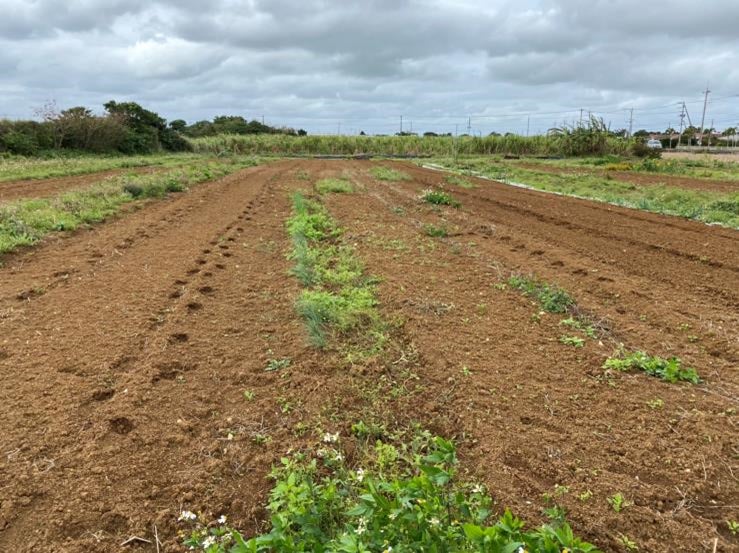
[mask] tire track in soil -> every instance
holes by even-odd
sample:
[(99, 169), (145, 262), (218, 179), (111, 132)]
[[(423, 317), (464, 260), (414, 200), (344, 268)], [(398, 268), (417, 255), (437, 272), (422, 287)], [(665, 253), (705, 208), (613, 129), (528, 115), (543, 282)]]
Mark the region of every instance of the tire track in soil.
[(21, 199), (50, 197), (70, 190), (87, 187), (100, 182), (108, 178), (126, 173), (139, 174), (148, 174), (163, 170), (162, 167), (153, 166), (147, 167), (142, 167), (118, 169), (65, 177), (54, 177), (43, 179), (28, 179), (0, 182), (0, 204)]
[[(533, 522), (541, 520), (542, 493), (552, 493), (555, 484), (568, 485), (572, 492), (556, 501), (567, 508), (577, 531), (607, 550), (619, 550), (619, 531), (636, 540), (642, 549), (652, 551), (710, 551), (716, 535), (723, 550), (736, 551), (738, 546), (725, 528), (725, 521), (736, 515), (735, 506), (739, 501), (733, 448), (737, 447), (730, 410), (736, 407), (736, 376), (733, 363), (716, 361), (704, 387), (672, 385), (641, 375), (618, 375), (613, 386), (596, 378), (611, 347), (589, 340), (582, 350), (565, 346), (556, 339), (565, 333), (555, 317), (545, 316), (538, 325), (530, 319), (536, 308), (515, 292), (494, 290), (501, 266), (530, 268), (532, 261), (543, 257), (482, 235), (477, 229), (491, 223), (508, 234), (507, 219), (489, 211), (489, 205), (449, 187), (464, 205), (461, 210), (441, 209), (442, 216), (417, 201), (418, 193), (429, 182), (379, 183), (365, 177), (366, 196), (329, 196), (329, 210), (352, 232), (346, 237), (357, 244), (370, 273), (381, 277), (380, 295), (389, 317), (405, 319), (404, 331), (423, 357), (417, 376), (427, 389), (416, 402), (416, 411), (437, 420), (451, 418), (456, 435), (464, 437), (464, 463), (483, 478), (501, 503)], [(555, 241), (564, 265), (540, 264), (548, 269), (543, 277), (566, 283), (579, 281), (578, 290), (587, 288), (581, 273), (572, 274), (572, 266), (588, 267), (591, 260)], [(442, 220), (462, 226), (462, 235), (437, 242), (421, 235), (422, 224)], [(659, 329), (633, 324), (622, 329), (619, 319), (613, 325), (639, 343), (656, 344), (664, 340)], [(521, 232), (513, 244), (549, 249), (537, 227), (530, 234)], [(618, 491), (636, 503), (621, 514), (615, 514), (605, 500)], [(697, 349), (692, 356), (701, 371), (712, 358)], [(393, 254), (389, 241), (401, 239), (410, 250)], [(711, 305), (726, 320), (732, 320), (731, 306)], [(594, 491), (593, 501), (581, 502), (574, 496), (587, 490)], [(664, 400), (664, 408), (655, 411), (646, 404), (655, 398)], [(656, 280), (657, 292), (681, 297), (681, 289), (661, 290)], [(602, 302), (592, 295), (588, 298), (597, 312)], [(403, 206), (406, 215), (397, 215), (389, 208)], [(630, 309), (633, 299), (625, 296), (621, 304)], [(465, 377), (460, 368), (468, 365), (473, 373)], [(517, 222), (515, 229), (526, 228), (527, 220)]]
[[(322, 397), (314, 393), (318, 387), (331, 391), (333, 383), (326, 384), (324, 364), (306, 344), (303, 329), (292, 308), (298, 284), (287, 273), (285, 223), (290, 207), (283, 181), (288, 181), (296, 162), (283, 162), (251, 169), (196, 187), (191, 192), (144, 208), (94, 230), (40, 247), (38, 252), (14, 257), (15, 272), (3, 270), (3, 288), (32, 275), (50, 274), (61, 259), (82, 266), (76, 277), (27, 302), (2, 323), (5, 357), (0, 363), (4, 384), (1, 394), (0, 427), (5, 431), (0, 464), (0, 549), (27, 551), (107, 551), (131, 535), (150, 535), (154, 523), (168, 550), (179, 550), (175, 520), (179, 508), (229, 513), (229, 519), (242, 528), (254, 530), (269, 483), (264, 476), (292, 440), (293, 423), (317, 410)], [(292, 358), (296, 373), (264, 373), (264, 368), (271, 356)], [(148, 234), (117, 256), (109, 255), (119, 240), (144, 231)], [(274, 402), (278, 392), (295, 401), (296, 411), (286, 416)], [(90, 251), (106, 252), (91, 269), (72, 256)], [(259, 432), (272, 437), (271, 443), (257, 444), (252, 441)], [(255, 401), (247, 402), (242, 393), (247, 387), (255, 392)]]

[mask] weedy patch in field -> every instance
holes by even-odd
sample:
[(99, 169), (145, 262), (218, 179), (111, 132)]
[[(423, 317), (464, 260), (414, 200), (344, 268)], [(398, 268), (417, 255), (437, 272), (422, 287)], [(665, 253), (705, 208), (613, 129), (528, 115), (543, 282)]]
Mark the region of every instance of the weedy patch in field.
[(325, 433), (322, 445), (314, 448), (315, 453), (297, 453), (283, 459), (271, 474), (275, 482), (267, 508), (271, 514), (272, 527), (268, 533), (246, 539), (236, 530), (227, 526), (224, 517), (214, 521), (199, 520), (197, 515), (185, 511), (179, 519), (191, 528), (184, 545), (210, 553), (237, 553), (279, 551), (288, 553), (304, 551), (385, 552), (398, 551), (515, 552), (519, 551), (589, 553), (598, 551), (594, 546), (577, 538), (561, 516), (536, 529), (526, 530), (522, 521), (507, 511), (498, 519), (492, 517), (493, 502), (483, 486), (462, 481), (458, 475), (456, 450), (453, 443), (425, 432), (417, 432), (411, 436), (396, 436), (392, 439), (360, 440), (353, 454), (357, 464), (349, 465), (341, 448), (338, 434)]
[(293, 216), (287, 221), (287, 228), (293, 242), (293, 250), (290, 256), (296, 263), (292, 271), (306, 288), (301, 294), (296, 305), (297, 310), (304, 320), (312, 344), (320, 348), (327, 347), (329, 335), (335, 332), (344, 335), (355, 348), (354, 354), (370, 355), (379, 350), (386, 339), (383, 323), (377, 309), (377, 301), (374, 280), (365, 276), (363, 266), (352, 247), (338, 242), (343, 231), (330, 216), (323, 205), (316, 201), (307, 199), (300, 192), (293, 195)]
[(470, 189), (475, 188), (475, 185), (469, 180), (459, 175), (451, 174), (445, 177), (446, 182), (452, 185), (458, 186), (465, 189)]
[(242, 167), (234, 164), (195, 165), (147, 175), (116, 177), (84, 189), (70, 191), (53, 198), (29, 199), (10, 203), (0, 207), (0, 253), (8, 252), (18, 247), (32, 245), (49, 233), (76, 229), (82, 225), (100, 222), (119, 211), (123, 204), (145, 198), (156, 198), (184, 190), (187, 186), (224, 175)]
[(436, 226), (432, 224), (426, 224), (423, 228), (424, 233), (428, 236), (435, 237), (439, 238), (448, 236), (448, 232), (446, 228), (442, 226)]
[(618, 356), (609, 358), (604, 363), (603, 368), (621, 371), (627, 371), (636, 369), (671, 383), (675, 383), (680, 381), (684, 381), (696, 384), (700, 383), (700, 379), (698, 374), (695, 369), (683, 366), (680, 359), (675, 357), (666, 359), (656, 356), (651, 356), (644, 352), (639, 351), (629, 353), (623, 352)]
[(353, 193), (354, 188), (351, 182), (345, 179), (331, 178), (326, 178), (318, 181), (315, 186), (317, 192), (321, 194), (332, 193)]
[(552, 313), (565, 313), (571, 307), (575, 305), (574, 299), (565, 291), (553, 285), (538, 280), (534, 278), (520, 275), (513, 275), (507, 281), (509, 286), (513, 288), (521, 291), (526, 295), (536, 300), (544, 311)]
[(375, 166), (370, 171), (371, 174), (375, 179), (383, 181), (392, 181), (394, 182), (408, 180), (412, 178), (406, 173), (383, 166)]
[(457, 208), (461, 207), (461, 203), (456, 200), (449, 194), (440, 190), (427, 189), (422, 192), (420, 199), (425, 202), (435, 205), (443, 205)]

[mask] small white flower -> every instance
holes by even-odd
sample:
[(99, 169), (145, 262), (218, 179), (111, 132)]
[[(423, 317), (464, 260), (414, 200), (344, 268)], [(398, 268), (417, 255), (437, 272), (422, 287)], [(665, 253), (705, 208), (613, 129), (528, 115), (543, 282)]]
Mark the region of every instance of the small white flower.
[(391, 520), (395, 520), (397, 517), (397, 512), (393, 512), (389, 514), (388, 517)]
[(356, 476), (358, 481), (362, 483), (365, 473), (364, 469), (360, 468), (356, 471)]
[(480, 494), (484, 493), (485, 490), (483, 486), (479, 484), (477, 484), (472, 488), (472, 492), (476, 494)]
[(215, 544), (216, 540), (214, 536), (209, 536), (205, 538), (201, 544), (201, 546), (205, 549)]
[(221, 524), (225, 524), (227, 520), (227, 518), (225, 515), (221, 515), (217, 520), (218, 523)]
[(339, 433), (332, 434), (328, 432), (326, 432), (323, 437), (323, 442), (326, 443), (334, 443), (338, 442), (339, 438)]
[(383, 552), (384, 553), (391, 553), (393, 550), (392, 546), (388, 546)]
[(440, 524), (440, 520), (436, 517), (432, 517), (429, 521), (429, 523), (433, 526), (437, 526)]
[(337, 452), (335, 455), (334, 460), (337, 461), (343, 461), (343, 456), (342, 454)]
[(197, 519), (197, 515), (192, 512), (185, 510), (184, 511), (183, 510), (177, 520), (182, 521), (195, 520)]
[(366, 519), (362, 518), (360, 518), (358, 526), (356, 532), (359, 535), (363, 535), (366, 531)]

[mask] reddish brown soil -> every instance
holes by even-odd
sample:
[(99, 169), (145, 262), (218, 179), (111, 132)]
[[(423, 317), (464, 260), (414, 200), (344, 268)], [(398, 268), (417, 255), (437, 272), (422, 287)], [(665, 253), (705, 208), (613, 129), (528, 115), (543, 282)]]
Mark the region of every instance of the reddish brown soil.
[[(569, 489), (558, 498), (576, 532), (608, 551), (622, 551), (621, 533), (638, 543), (642, 551), (711, 551), (717, 537), (720, 551), (739, 551), (725, 521), (739, 518), (739, 443), (736, 430), (739, 290), (736, 231), (481, 181), (470, 191), (444, 185), (443, 174), (395, 163), (414, 178), (400, 183), (376, 182), (369, 175), (370, 162), (286, 161), (248, 170), (146, 206), (103, 225), (54, 240), (6, 259), (0, 274), (0, 426), (4, 444), (0, 461), (0, 551), (157, 551), (153, 543), (119, 547), (132, 534), (153, 540), (155, 526), (165, 551), (179, 551), (176, 516), (182, 508), (224, 515), (248, 533), (262, 524), (269, 466), (289, 449), (315, 441), (298, 431), (300, 423), (345, 432), (364, 399), (356, 390), (404, 367), (403, 393), (386, 403), (399, 419), (416, 418), (433, 430), (458, 439), (464, 468), (486, 482), (497, 501), (533, 523), (542, 522), (543, 496), (558, 484)], [(371, 272), (381, 278), (379, 294), (384, 315), (398, 324), (391, 358), (346, 368), (338, 355), (310, 349), (292, 304), (300, 289), (289, 270), (284, 222), (290, 211), (288, 193), (320, 177), (344, 173), (365, 188), (355, 194), (325, 196), (324, 201)], [(584, 348), (565, 347), (557, 339), (566, 332), (555, 315), (536, 316), (538, 308), (514, 291), (497, 286), (513, 271), (531, 272), (570, 291), (581, 306), (608, 329), (600, 341), (588, 340)], [(617, 342), (665, 356), (678, 354), (706, 380), (699, 386), (669, 384), (641, 374), (604, 375), (601, 364)], [(421, 189), (442, 185), (463, 203), (461, 209), (433, 208), (417, 200)], [(440, 240), (424, 236), (423, 224), (447, 225), (453, 235)], [(605, 499), (621, 492), (635, 504), (617, 515)], [(291, 358), (291, 366), (279, 372), (264, 372), (269, 359)], [(664, 407), (651, 409), (646, 402), (660, 398)], [(310, 173), (311, 181), (297, 179), (297, 169)], [(583, 502), (576, 497), (589, 489), (593, 497)]]
[(541, 163), (519, 162), (513, 162), (517, 167), (554, 174), (588, 174), (600, 177), (610, 178), (620, 181), (642, 186), (656, 186), (661, 185), (688, 189), (730, 193), (739, 191), (739, 181), (729, 181), (713, 179), (701, 179), (671, 175), (645, 173), (633, 171), (610, 171), (586, 168), (563, 167)]
[(142, 167), (133, 169), (119, 169), (73, 176), (35, 180), (35, 179), (0, 182), (0, 203), (23, 198), (39, 198), (53, 196), (66, 191), (91, 185), (105, 179), (125, 172), (139, 174), (157, 171), (162, 169), (154, 167)]

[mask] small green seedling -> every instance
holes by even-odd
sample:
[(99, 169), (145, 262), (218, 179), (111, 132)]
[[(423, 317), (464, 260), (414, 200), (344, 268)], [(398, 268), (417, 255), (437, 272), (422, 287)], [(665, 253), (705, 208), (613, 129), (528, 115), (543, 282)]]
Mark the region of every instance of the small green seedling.
[(664, 407), (664, 401), (660, 398), (657, 398), (647, 401), (647, 405), (653, 410), (660, 409)]
[(608, 498), (607, 497), (607, 501), (615, 512), (619, 513), (626, 508), (634, 504), (628, 500), (619, 492)]
[(267, 372), (277, 371), (289, 367), (291, 363), (291, 358), (283, 358), (281, 359), (269, 359), (267, 366), (264, 370)]
[(584, 339), (579, 337), (573, 336), (562, 336), (558, 339), (562, 344), (569, 345), (578, 348), (582, 348), (584, 345)]
[(251, 401), (254, 399), (255, 395), (255, 393), (251, 390), (245, 390), (243, 393), (244, 397), (247, 401)]
[(421, 200), (434, 205), (444, 205), (456, 208), (461, 207), (461, 203), (457, 201), (449, 194), (440, 190), (427, 189), (422, 192)]

